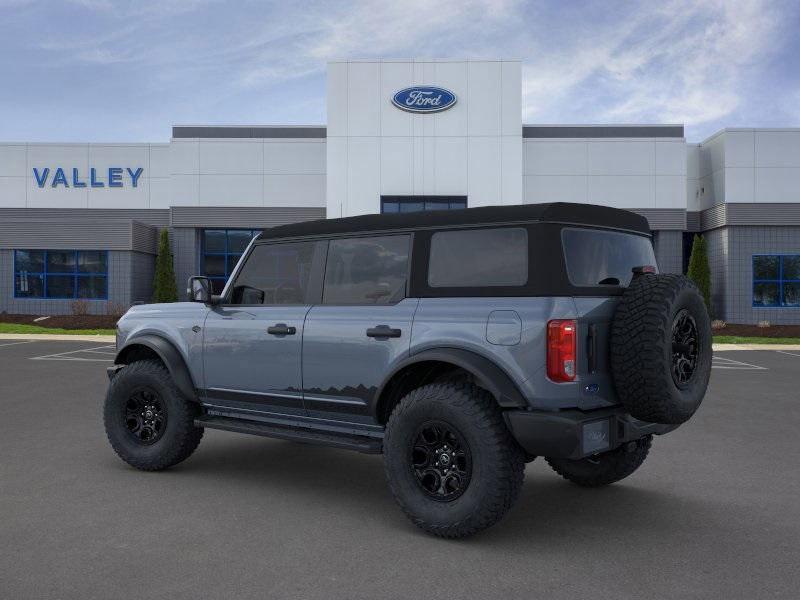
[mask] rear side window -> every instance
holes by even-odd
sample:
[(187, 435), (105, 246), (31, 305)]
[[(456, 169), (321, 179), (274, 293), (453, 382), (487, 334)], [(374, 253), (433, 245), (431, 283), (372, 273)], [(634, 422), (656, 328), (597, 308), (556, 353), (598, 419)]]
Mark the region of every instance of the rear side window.
[(258, 245), (254, 247), (236, 278), (232, 293), (231, 304), (263, 304), (272, 305), (301, 304), (305, 303), (316, 242), (299, 242), (293, 243)]
[(323, 304), (389, 304), (397, 302), (405, 297), (409, 258), (410, 236), (406, 235), (370, 237), (332, 240), (329, 246), (323, 293)]
[(476, 287), (521, 286), (526, 284), (528, 279), (528, 236), (525, 228), (508, 228), (479, 229), (437, 232), (431, 238), (428, 280), (429, 287)]
[(576, 286), (594, 286), (599, 285), (626, 286), (631, 282), (633, 266), (656, 265), (653, 248), (650, 239), (644, 236), (608, 231), (569, 228), (562, 231), (562, 238), (568, 276), (571, 283)]

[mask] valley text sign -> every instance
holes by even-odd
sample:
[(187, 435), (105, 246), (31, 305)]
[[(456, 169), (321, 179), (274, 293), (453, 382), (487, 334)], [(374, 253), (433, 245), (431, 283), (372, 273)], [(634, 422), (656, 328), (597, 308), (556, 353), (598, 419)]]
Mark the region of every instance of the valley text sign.
[(106, 169), (90, 168), (86, 173), (77, 168), (66, 169), (61, 167), (52, 168), (48, 167), (41, 168), (33, 167), (33, 175), (39, 188), (43, 188), (47, 186), (54, 188), (61, 186), (68, 188), (101, 188), (105, 187), (114, 188), (119, 188), (128, 186), (136, 188), (143, 171), (142, 167), (131, 168), (113, 167)]
[(443, 111), (452, 107), (457, 101), (456, 95), (452, 92), (443, 88), (432, 86), (414, 86), (397, 91), (392, 98), (392, 103), (397, 107), (406, 111), (418, 113), (431, 113)]

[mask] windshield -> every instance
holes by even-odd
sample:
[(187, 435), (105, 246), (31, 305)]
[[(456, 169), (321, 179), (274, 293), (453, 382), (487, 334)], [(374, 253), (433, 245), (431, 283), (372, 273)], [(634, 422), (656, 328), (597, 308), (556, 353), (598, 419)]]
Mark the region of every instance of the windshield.
[(609, 231), (569, 228), (562, 231), (562, 239), (568, 275), (572, 284), (576, 286), (592, 286), (599, 285), (626, 286), (631, 282), (633, 266), (656, 265), (655, 257), (650, 239), (645, 236)]

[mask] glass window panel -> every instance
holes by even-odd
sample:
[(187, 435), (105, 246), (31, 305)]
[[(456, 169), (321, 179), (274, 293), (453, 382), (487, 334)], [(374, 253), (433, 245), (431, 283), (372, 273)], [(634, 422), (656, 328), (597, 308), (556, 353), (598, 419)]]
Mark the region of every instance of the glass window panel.
[(753, 306), (777, 306), (779, 298), (779, 283), (755, 283), (753, 289)]
[(107, 253), (104, 251), (78, 251), (78, 271), (85, 273), (107, 273)]
[(800, 282), (784, 282), (782, 288), (782, 305), (793, 307), (800, 306)]
[(15, 253), (15, 267), (17, 271), (21, 271), (44, 272), (44, 251), (38, 250), (17, 250)]
[(568, 275), (572, 284), (578, 286), (611, 285), (627, 286), (632, 278), (632, 268), (636, 266), (657, 265), (650, 238), (638, 235), (588, 229), (563, 229), (562, 237)]
[(800, 280), (800, 255), (794, 255), (790, 256), (782, 256), (782, 278), (785, 280)]
[(227, 234), (228, 236), (228, 245), (227, 252), (242, 254), (251, 240), (253, 236), (253, 232), (249, 230), (228, 230)]
[(204, 230), (204, 251), (208, 253), (224, 253), (226, 249), (226, 234), (225, 230)]
[(437, 199), (433, 200), (425, 200), (425, 210), (445, 210), (449, 208), (449, 201), (446, 199)]
[(48, 275), (46, 293), (48, 298), (73, 298), (75, 295), (75, 277), (71, 275)]
[(403, 213), (417, 212), (425, 210), (425, 203), (420, 201), (421, 202), (408, 201), (410, 202), (402, 202), (400, 205), (400, 212)]
[(326, 304), (387, 304), (398, 301), (404, 297), (408, 267), (409, 235), (389, 236), (335, 240), (330, 242), (325, 277), (323, 298)]
[(106, 276), (88, 275), (78, 276), (78, 287), (77, 294), (78, 298), (95, 299), (99, 299), (106, 298), (107, 280)]
[(520, 286), (526, 284), (528, 277), (528, 245), (527, 230), (520, 228), (499, 228), (490, 229), (437, 232), (432, 237), (429, 264), (428, 282), (431, 287), (474, 287), (497, 286)]
[(225, 277), (226, 274), (225, 269), (226, 260), (224, 255), (206, 255), (204, 258), (204, 275), (211, 277)]
[(40, 274), (35, 275), (24, 271), (15, 275), (15, 297), (21, 297), (40, 298), (44, 296), (44, 276)]
[(466, 208), (466, 201), (464, 200), (460, 200), (456, 201), (452, 201), (449, 205), (450, 209), (462, 209)]
[(48, 273), (71, 273), (75, 271), (75, 257), (76, 253), (73, 251), (47, 250), (47, 269)]
[(777, 280), (779, 277), (779, 256), (753, 256), (753, 276), (754, 280)]
[(227, 275), (230, 276), (234, 269), (242, 254), (229, 254), (226, 258), (227, 271)]
[(219, 295), (221, 294), (224, 288), (227, 279), (221, 278), (211, 278), (212, 294)]
[(318, 242), (298, 242), (282, 244), (268, 244), (256, 246), (248, 257), (235, 281), (231, 300), (233, 304), (305, 304), (312, 261)]
[(382, 213), (399, 213), (399, 204), (396, 202), (382, 202)]

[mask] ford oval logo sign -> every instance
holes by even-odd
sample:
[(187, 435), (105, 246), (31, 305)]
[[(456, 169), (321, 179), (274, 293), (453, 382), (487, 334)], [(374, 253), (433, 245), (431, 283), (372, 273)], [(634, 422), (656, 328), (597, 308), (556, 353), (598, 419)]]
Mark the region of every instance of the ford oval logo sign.
[(406, 111), (418, 113), (431, 113), (443, 111), (453, 106), (457, 100), (456, 95), (452, 92), (443, 88), (431, 86), (415, 86), (403, 89), (395, 93), (392, 99), (392, 103), (397, 107)]

